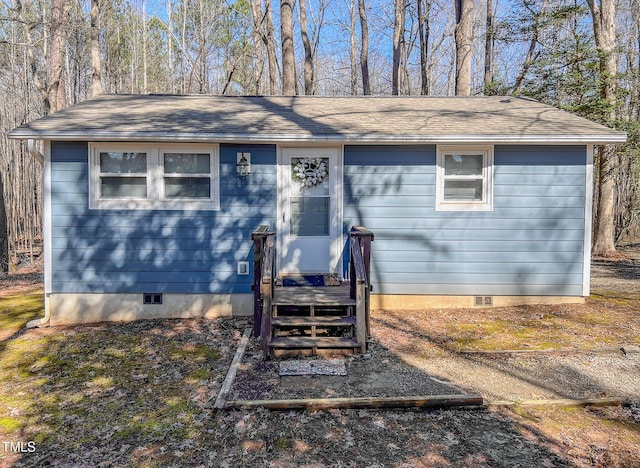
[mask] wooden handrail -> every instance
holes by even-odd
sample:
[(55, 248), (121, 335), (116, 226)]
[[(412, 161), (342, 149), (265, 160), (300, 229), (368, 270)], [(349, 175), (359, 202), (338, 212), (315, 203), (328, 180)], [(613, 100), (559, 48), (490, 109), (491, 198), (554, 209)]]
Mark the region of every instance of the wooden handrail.
[(351, 262), (353, 266), (355, 275), (351, 278), (352, 282), (354, 279), (359, 283), (367, 283), (368, 280), (366, 272), (364, 259), (363, 257), (360, 239), (356, 236), (351, 238)]
[(274, 282), (275, 250), (275, 232), (271, 231), (268, 225), (260, 225), (253, 232), (251, 237), (254, 243), (254, 280), (252, 285), (252, 289), (254, 294), (254, 312), (253, 335), (257, 337), (261, 335), (264, 329), (263, 322), (269, 315), (265, 309), (268, 313), (273, 296)]
[(350, 297), (356, 301), (356, 315), (358, 335), (358, 341), (363, 344), (362, 352), (366, 350), (366, 342), (370, 332), (370, 294), (371, 288), (370, 271), (371, 243), (374, 239), (373, 233), (364, 227), (358, 226), (354, 226), (351, 230), (349, 239), (350, 249)]

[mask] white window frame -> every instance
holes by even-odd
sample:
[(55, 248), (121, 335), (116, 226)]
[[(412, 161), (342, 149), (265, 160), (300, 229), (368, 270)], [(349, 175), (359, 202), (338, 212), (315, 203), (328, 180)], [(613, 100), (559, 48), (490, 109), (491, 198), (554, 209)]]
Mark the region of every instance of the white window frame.
[[(493, 176), (494, 154), (493, 146), (438, 146), (437, 151), (436, 186), (436, 211), (493, 211)], [(482, 200), (444, 200), (444, 191), (445, 179), (450, 180), (479, 179), (477, 177), (463, 176), (445, 176), (445, 156), (450, 154), (469, 155), (483, 155), (482, 186)]]
[[(146, 210), (150, 209), (171, 210), (203, 210), (216, 211), (220, 209), (219, 190), (219, 144), (176, 144), (104, 143), (89, 143), (89, 209), (134, 210)], [(126, 197), (120, 198), (100, 198), (100, 153), (109, 151), (128, 152), (147, 152), (147, 197), (143, 199)], [(208, 153), (210, 157), (210, 198), (164, 198), (164, 165), (163, 156), (164, 152), (189, 153)], [(204, 177), (206, 174), (194, 174), (195, 177)], [(139, 177), (146, 174), (134, 174)], [(135, 176), (127, 174), (122, 177)]]

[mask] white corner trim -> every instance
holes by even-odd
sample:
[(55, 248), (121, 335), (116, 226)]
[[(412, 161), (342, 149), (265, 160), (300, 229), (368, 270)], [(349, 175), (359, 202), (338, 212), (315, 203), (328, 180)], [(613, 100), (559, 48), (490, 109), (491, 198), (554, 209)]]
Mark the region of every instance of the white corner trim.
[(52, 293), (52, 217), (51, 170), (51, 142), (48, 140), (44, 140), (44, 155), (42, 169), (43, 214), (43, 242), (44, 264), (44, 281), (45, 295)]
[(584, 252), (583, 265), (583, 296), (587, 298), (590, 294), (590, 283), (591, 261), (592, 239), (593, 205), (594, 185), (594, 145), (586, 145), (586, 152), (585, 203), (584, 236), (584, 244), (583, 248)]

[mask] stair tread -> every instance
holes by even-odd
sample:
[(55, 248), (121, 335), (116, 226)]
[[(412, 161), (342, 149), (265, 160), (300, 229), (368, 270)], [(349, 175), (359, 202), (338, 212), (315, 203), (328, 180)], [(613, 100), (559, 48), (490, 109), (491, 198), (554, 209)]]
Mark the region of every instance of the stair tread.
[(272, 339), (268, 346), (275, 348), (302, 348), (300, 347), (310, 348), (314, 347), (321, 348), (340, 348), (361, 347), (356, 338), (334, 337), (278, 337)]
[(310, 326), (314, 325), (327, 326), (339, 326), (354, 325), (356, 322), (356, 317), (352, 316), (278, 316), (271, 319), (271, 324), (278, 326)]
[(348, 286), (309, 287), (305, 286), (301, 287), (284, 287), (276, 288), (274, 292), (273, 305), (308, 306), (312, 305), (317, 306), (334, 306), (355, 305), (355, 299), (350, 298), (350, 290)]
[(346, 298), (329, 298), (307, 297), (300, 297), (295, 299), (285, 298), (279, 298), (277, 297), (272, 301), (272, 305), (283, 306), (308, 306), (313, 305), (317, 307), (320, 306), (349, 306), (357, 304), (354, 299)]

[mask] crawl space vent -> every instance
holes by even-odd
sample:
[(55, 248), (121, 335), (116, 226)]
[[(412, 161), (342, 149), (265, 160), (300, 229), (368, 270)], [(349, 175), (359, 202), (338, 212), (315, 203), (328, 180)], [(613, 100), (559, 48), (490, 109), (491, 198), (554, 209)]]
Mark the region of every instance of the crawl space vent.
[(475, 296), (474, 299), (474, 305), (477, 306), (492, 306), (493, 304), (493, 297), (491, 296)]
[(143, 304), (162, 304), (162, 294), (154, 293), (144, 293), (143, 296)]

